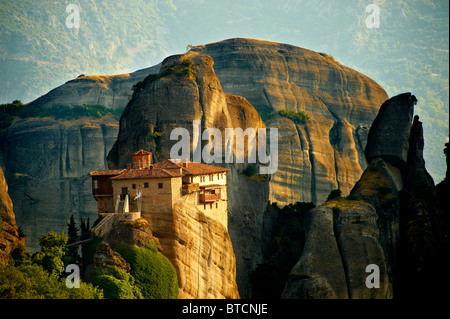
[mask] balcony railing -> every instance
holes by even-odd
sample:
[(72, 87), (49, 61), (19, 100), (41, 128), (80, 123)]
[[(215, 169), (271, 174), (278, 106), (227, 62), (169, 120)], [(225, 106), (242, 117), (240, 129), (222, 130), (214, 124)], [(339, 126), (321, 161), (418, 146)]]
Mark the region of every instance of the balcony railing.
[(220, 194), (200, 194), (200, 202), (204, 203), (207, 202), (212, 202), (220, 200)]
[(95, 196), (100, 195), (107, 196), (111, 196), (113, 195), (113, 191), (112, 189), (98, 188), (93, 188), (93, 195)]

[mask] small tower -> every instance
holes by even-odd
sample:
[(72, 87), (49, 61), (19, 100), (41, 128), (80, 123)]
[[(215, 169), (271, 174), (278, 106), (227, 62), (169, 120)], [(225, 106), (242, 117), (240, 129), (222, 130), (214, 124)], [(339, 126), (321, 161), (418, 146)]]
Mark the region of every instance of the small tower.
[(152, 153), (141, 149), (141, 150), (138, 151), (134, 153), (132, 153), (132, 165), (134, 169), (136, 169), (149, 168), (152, 163)]

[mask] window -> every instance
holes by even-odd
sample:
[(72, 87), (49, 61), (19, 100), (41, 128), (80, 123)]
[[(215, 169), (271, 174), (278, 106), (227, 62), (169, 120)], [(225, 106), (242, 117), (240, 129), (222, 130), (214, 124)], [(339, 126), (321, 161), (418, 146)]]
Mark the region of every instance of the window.
[(132, 184), (132, 188), (135, 189), (136, 189), (136, 184)]
[(204, 209), (206, 209), (206, 204), (204, 204)]
[(149, 188), (149, 183), (147, 182), (144, 183), (144, 188)]
[(210, 209), (212, 209), (212, 202), (210, 205)]
[(94, 180), (94, 188), (97, 189), (98, 189), (98, 184), (99, 186), (98, 180)]
[(163, 183), (158, 183), (158, 188), (161, 189), (163, 188)]
[(218, 208), (218, 203), (216, 203), (216, 208)]

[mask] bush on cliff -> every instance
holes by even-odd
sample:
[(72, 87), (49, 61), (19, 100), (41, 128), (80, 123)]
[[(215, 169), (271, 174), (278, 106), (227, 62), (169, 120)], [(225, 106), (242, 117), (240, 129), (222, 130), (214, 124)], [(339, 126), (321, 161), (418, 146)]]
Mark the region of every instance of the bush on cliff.
[(158, 252), (157, 246), (155, 242), (150, 242), (145, 246), (141, 247), (135, 246), (131, 248), (128, 246), (116, 247), (115, 250), (130, 264), (131, 270), (131, 274), (135, 280), (135, 284), (141, 291), (143, 298), (150, 299), (176, 299), (178, 296), (178, 283), (176, 271), (172, 264), (165, 256)]
[(265, 122), (269, 120), (278, 115), (289, 119), (293, 121), (294, 123), (299, 124), (307, 124), (310, 118), (308, 114), (307, 113), (302, 111), (298, 112), (296, 112), (288, 110), (282, 110), (278, 111), (269, 112), (261, 113), (260, 115), (262, 120)]
[(139, 287), (136, 286), (134, 277), (126, 272), (115, 267), (107, 267), (95, 269), (91, 279), (91, 283), (96, 286), (102, 289), (104, 294), (104, 297), (108, 299), (142, 299), (143, 297)]

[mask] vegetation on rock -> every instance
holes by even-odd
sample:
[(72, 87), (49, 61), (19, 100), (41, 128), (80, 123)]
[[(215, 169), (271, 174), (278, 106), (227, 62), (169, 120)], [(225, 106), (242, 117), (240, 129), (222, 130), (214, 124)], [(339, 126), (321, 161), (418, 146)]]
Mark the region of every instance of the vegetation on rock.
[(296, 112), (288, 110), (279, 110), (281, 111), (277, 111), (262, 113), (260, 114), (263, 121), (265, 122), (269, 120), (278, 115), (289, 119), (293, 121), (294, 123), (299, 124), (307, 124), (310, 118), (308, 114), (302, 111), (298, 112)]
[(136, 245), (131, 248), (127, 246), (117, 247), (115, 248), (131, 266), (131, 274), (135, 280), (135, 285), (139, 288), (143, 298), (152, 299), (176, 299), (178, 295), (178, 283), (176, 270), (167, 258), (159, 252), (155, 242), (150, 242), (145, 246), (138, 247)]
[(11, 103), (0, 105), (0, 130), (6, 129), (8, 127), (13, 123), (16, 118), (21, 119), (37, 117), (41, 118), (44, 117), (51, 117), (56, 119), (71, 120), (87, 117), (100, 118), (108, 114), (112, 114), (116, 120), (119, 120), (122, 112), (122, 110), (112, 109), (107, 108), (101, 105), (89, 105), (85, 104), (76, 106), (68, 105), (69, 106), (59, 105), (55, 105), (51, 108), (46, 108), (39, 106), (29, 107), (18, 100), (16, 100)]
[(170, 75), (174, 75), (174, 76), (187, 78), (192, 80), (196, 80), (196, 72), (194, 68), (193, 69), (194, 63), (190, 58), (186, 58), (179, 64), (169, 67), (163, 69), (157, 74), (149, 74), (144, 80), (137, 83), (132, 87), (133, 91), (133, 97), (140, 92), (146, 87), (155, 81), (163, 77)]
[(10, 264), (6, 265), (0, 264), (0, 299), (96, 299), (103, 298), (103, 291), (90, 284), (80, 280), (80, 288), (74, 289), (66, 288), (64, 267), (73, 262), (67, 254), (67, 236), (63, 234), (58, 235), (54, 231), (40, 236), (41, 250), (37, 252), (32, 256), (26, 252), (24, 247), (15, 249), (11, 255), (13, 259)]

